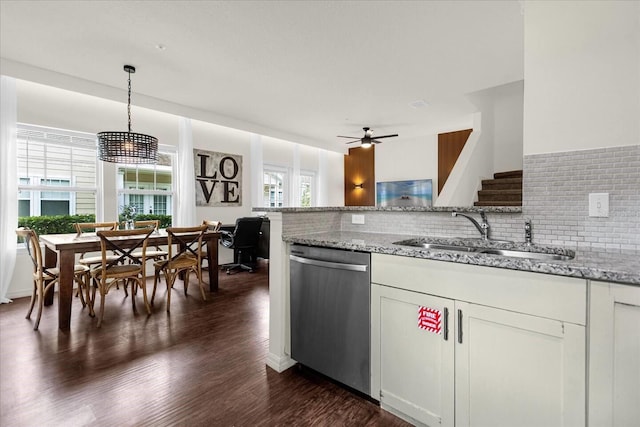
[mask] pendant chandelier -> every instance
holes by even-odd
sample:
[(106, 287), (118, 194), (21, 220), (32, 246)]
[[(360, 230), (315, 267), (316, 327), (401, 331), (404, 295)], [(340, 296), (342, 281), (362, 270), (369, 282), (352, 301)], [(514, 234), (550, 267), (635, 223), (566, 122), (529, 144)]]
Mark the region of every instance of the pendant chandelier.
[(157, 161), (158, 139), (152, 136), (131, 132), (131, 74), (135, 72), (135, 67), (125, 64), (124, 69), (128, 74), (128, 131), (113, 131), (101, 132), (97, 134), (98, 142), (99, 159), (108, 162), (130, 164), (155, 164)]

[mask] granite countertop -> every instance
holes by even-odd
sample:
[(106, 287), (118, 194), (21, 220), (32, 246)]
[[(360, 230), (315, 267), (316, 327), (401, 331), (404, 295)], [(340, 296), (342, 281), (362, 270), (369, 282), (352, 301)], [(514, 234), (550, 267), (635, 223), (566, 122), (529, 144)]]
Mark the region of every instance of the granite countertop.
[(450, 212), (455, 211), (460, 212), (475, 213), (482, 210), (488, 213), (522, 213), (522, 207), (518, 206), (474, 207), (475, 206), (455, 207), (423, 207), (419, 206), (399, 207), (361, 206), (337, 206), (333, 207), (253, 207), (251, 211), (256, 212), (308, 213), (311, 212)]
[[(523, 243), (501, 242), (483, 242), (478, 239), (458, 239), (401, 235), (396, 234), (338, 231), (334, 232), (287, 236), (282, 237), (285, 242), (334, 248), (445, 261), (500, 268), (582, 278), (627, 284), (640, 286), (640, 251), (578, 248), (574, 251), (558, 247), (546, 246), (527, 246)], [(468, 244), (478, 247), (542, 252), (563, 255), (575, 253), (575, 257), (570, 260), (537, 260), (526, 258), (515, 258), (506, 256), (468, 252), (428, 249), (392, 244), (395, 242), (409, 239), (417, 239), (436, 244)]]

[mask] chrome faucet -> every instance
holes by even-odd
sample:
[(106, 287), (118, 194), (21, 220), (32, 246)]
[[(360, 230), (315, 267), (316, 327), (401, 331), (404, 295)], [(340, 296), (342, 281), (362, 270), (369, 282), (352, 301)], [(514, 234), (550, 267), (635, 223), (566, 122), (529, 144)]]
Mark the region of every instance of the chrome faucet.
[(481, 224), (470, 216), (465, 214), (459, 213), (455, 210), (451, 213), (453, 217), (461, 216), (467, 218), (477, 229), (481, 235), (483, 240), (489, 240), (489, 234), (490, 226), (487, 221), (486, 215), (484, 210), (480, 209), (479, 212), (482, 220)]

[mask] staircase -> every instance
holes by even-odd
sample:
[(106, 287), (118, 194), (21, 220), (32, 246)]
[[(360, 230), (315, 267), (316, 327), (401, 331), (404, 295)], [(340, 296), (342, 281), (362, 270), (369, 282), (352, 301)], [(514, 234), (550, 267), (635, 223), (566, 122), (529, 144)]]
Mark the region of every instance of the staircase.
[(478, 201), (474, 203), (477, 206), (522, 206), (522, 170), (494, 173), (494, 179), (482, 180), (482, 189), (478, 191)]

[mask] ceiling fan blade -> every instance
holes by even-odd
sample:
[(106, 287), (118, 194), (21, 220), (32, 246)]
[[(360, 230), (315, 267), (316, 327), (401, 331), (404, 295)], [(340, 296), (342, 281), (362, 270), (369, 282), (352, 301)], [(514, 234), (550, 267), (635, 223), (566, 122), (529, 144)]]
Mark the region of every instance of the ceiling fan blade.
[(397, 134), (389, 134), (391, 135), (377, 136), (374, 138), (379, 139), (392, 137), (396, 137), (399, 135)]
[(362, 141), (359, 139), (355, 139), (357, 140), (350, 141), (345, 143), (347, 144), (356, 143), (354, 142), (358, 142)]
[(381, 143), (384, 141), (379, 141), (375, 139), (371, 139), (372, 140), (369, 142), (373, 143), (377, 143), (375, 144)]
[(337, 137), (344, 138), (355, 139), (359, 139), (359, 137), (345, 136), (339, 136), (341, 135), (337, 136)]

